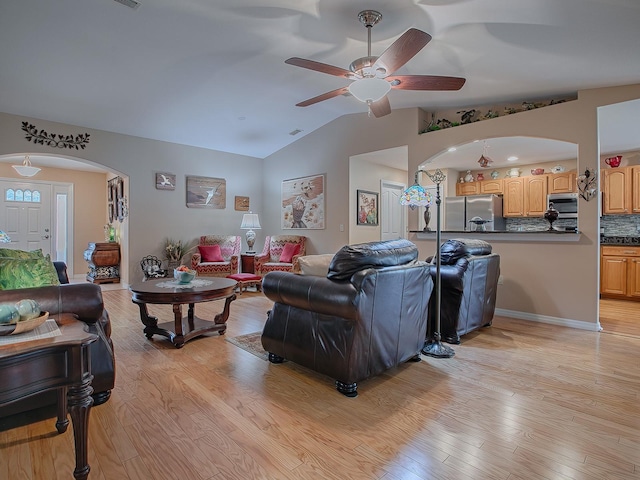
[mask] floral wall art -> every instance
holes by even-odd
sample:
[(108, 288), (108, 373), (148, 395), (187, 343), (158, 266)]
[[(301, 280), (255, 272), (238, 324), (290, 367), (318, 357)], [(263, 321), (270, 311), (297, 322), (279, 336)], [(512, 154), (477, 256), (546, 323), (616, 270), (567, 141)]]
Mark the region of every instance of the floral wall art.
[(316, 175), (288, 180), (282, 181), (282, 191), (281, 224), (283, 229), (325, 229), (325, 221), (324, 217), (325, 207), (324, 187), (325, 175)]

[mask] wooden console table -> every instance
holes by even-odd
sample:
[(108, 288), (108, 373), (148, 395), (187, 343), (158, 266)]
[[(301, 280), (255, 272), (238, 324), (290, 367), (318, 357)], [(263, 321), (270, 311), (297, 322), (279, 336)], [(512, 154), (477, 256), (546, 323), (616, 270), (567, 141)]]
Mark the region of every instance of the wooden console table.
[(73, 423), (76, 465), (73, 474), (75, 479), (86, 480), (90, 470), (87, 447), (89, 413), (93, 403), (91, 382), (89, 345), (97, 339), (97, 335), (87, 332), (85, 323), (70, 319), (59, 325), (62, 334), (55, 337), (0, 346), (0, 405), (10, 404), (39, 393), (56, 389), (58, 396), (58, 417), (55, 425), (59, 433), (65, 432), (69, 423), (67, 413), (69, 411)]
[(89, 243), (88, 247), (84, 252), (84, 258), (88, 263), (89, 267), (89, 271), (86, 278), (89, 282), (96, 283), (120, 283), (119, 269), (120, 257), (120, 247), (118, 243), (112, 242), (103, 242), (101, 243)]

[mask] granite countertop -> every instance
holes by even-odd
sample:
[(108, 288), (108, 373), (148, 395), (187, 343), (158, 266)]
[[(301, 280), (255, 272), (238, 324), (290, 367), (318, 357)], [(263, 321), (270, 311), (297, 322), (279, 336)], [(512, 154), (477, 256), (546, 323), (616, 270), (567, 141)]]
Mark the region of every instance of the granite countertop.
[(640, 237), (628, 236), (601, 236), (600, 241), (602, 245), (640, 245)]
[[(455, 238), (481, 238), (487, 240), (513, 242), (578, 242), (581, 236), (581, 232), (552, 230), (554, 231), (454, 231), (441, 231), (441, 238), (444, 240)], [(421, 230), (419, 231), (410, 231), (420, 240), (434, 240), (436, 236), (435, 230), (425, 232)]]

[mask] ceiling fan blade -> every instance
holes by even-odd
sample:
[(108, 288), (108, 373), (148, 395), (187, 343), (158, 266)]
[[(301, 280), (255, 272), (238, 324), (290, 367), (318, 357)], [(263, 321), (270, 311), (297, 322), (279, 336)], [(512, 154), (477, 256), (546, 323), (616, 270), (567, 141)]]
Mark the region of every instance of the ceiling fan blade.
[(384, 97), (376, 102), (370, 104), (369, 106), (372, 113), (377, 118), (387, 115), (391, 113), (391, 109), (389, 100), (386, 94)]
[(432, 38), (430, 34), (417, 29), (411, 28), (402, 35), (380, 55), (373, 67), (374, 71), (382, 68), (386, 71), (386, 75), (390, 75), (405, 64), (419, 52)]
[(466, 82), (466, 78), (443, 76), (421, 75), (401, 75), (399, 76), (390, 76), (384, 79), (390, 82), (393, 89), (408, 90), (459, 90)]
[(337, 96), (349, 93), (348, 87), (344, 87), (328, 92), (296, 104), (296, 106), (303, 107), (307, 106), (312, 105), (319, 102), (330, 99)]
[(315, 71), (349, 79), (355, 79), (359, 77), (349, 70), (310, 60), (297, 57), (292, 57), (284, 61), (285, 63), (296, 66), (309, 69)]

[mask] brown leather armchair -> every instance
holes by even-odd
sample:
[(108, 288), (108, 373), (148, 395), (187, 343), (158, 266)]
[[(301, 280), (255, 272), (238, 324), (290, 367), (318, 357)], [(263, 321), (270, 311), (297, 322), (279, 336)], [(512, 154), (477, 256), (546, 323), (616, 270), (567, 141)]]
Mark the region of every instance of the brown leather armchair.
[(405, 239), (345, 246), (333, 257), (326, 277), (299, 275), (288, 272), (270, 272), (263, 279), (263, 293), (275, 302), (268, 315), (261, 339), (272, 363), (279, 363), (286, 359), (336, 379), (336, 386), (339, 392), (351, 397), (357, 396), (357, 382), (376, 375), (409, 360), (419, 360), (426, 332), (427, 309), (432, 287), (428, 263), (417, 261), (418, 251), (414, 244)]
[[(482, 327), (491, 325), (495, 311), (497, 292), (497, 284), (500, 272), (500, 256), (492, 252), (492, 246), (485, 241), (473, 239), (452, 239), (443, 243), (441, 247), (441, 311), (440, 330), (442, 341), (459, 345), (461, 336)], [(435, 324), (435, 290), (430, 303), (429, 336)], [(436, 267), (432, 264), (431, 273), (434, 283), (436, 278)]]
[[(109, 316), (104, 306), (101, 290), (98, 285), (89, 283), (75, 284), (68, 284), (68, 278), (66, 272), (66, 265), (62, 262), (53, 262), (62, 285), (0, 291), (0, 303), (14, 303), (22, 299), (28, 298), (36, 300), (43, 311), (48, 311), (51, 317), (64, 316), (68, 315), (87, 324), (88, 331), (97, 335), (99, 339), (90, 345), (91, 363), (91, 373), (95, 376), (92, 381), (94, 405), (98, 405), (108, 400), (115, 383), (115, 359), (111, 337), (111, 325)], [(51, 404), (56, 403), (56, 397), (55, 392), (46, 392), (0, 408), (0, 418)]]

